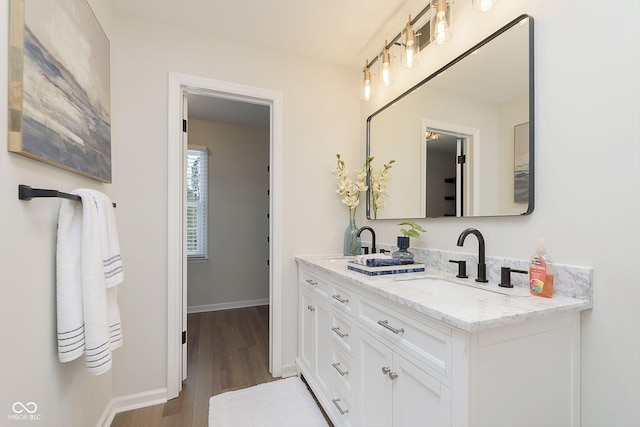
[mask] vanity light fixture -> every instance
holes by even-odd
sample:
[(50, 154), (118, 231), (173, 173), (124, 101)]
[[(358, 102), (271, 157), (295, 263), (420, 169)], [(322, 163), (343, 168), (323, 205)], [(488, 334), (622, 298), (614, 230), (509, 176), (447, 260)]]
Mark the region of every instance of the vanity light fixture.
[(430, 25), (431, 35), (431, 42), (438, 44), (442, 44), (451, 39), (452, 35), (451, 29), (452, 21), (452, 2), (447, 2), (447, 0), (432, 0), (431, 6), (436, 10), (432, 17)]
[(402, 54), (401, 58), (403, 67), (410, 68), (418, 64), (418, 60), (417, 56), (419, 52), (419, 38), (420, 34), (414, 31), (410, 14), (409, 16), (408, 22), (403, 33)]
[(383, 49), (380, 55), (379, 62), (379, 74), (381, 82), (385, 86), (390, 86), (393, 82), (393, 64), (391, 55), (389, 51), (387, 40), (385, 40)]
[(363, 71), (363, 87), (362, 94), (364, 101), (368, 101), (372, 98), (373, 94), (373, 84), (369, 63), (367, 59), (366, 62), (365, 67)]
[(485, 12), (489, 10), (498, 3), (499, 0), (472, 0), (472, 5), (474, 10), (477, 11), (481, 12)]

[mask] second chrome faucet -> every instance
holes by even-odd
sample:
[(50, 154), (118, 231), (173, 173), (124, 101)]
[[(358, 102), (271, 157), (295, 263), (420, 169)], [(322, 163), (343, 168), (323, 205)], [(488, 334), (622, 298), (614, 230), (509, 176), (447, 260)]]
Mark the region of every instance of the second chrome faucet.
[(458, 236), (457, 246), (462, 247), (466, 238), (470, 234), (475, 235), (478, 241), (478, 272), (476, 280), (477, 282), (486, 283), (488, 282), (486, 275), (485, 248), (485, 243), (483, 235), (477, 229), (473, 228), (467, 228)]

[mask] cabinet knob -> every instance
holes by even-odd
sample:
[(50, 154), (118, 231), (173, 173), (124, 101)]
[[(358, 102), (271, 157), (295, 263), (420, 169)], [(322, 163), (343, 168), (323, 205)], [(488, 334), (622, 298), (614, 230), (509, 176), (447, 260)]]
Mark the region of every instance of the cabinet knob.
[(382, 373), (385, 375), (389, 374), (391, 371), (392, 370), (388, 367), (382, 367)]
[(307, 309), (312, 312), (315, 311), (315, 307), (311, 306), (313, 305), (309, 305), (308, 304)]
[(388, 375), (391, 380), (395, 380), (398, 376), (399, 375), (395, 372), (390, 372)]

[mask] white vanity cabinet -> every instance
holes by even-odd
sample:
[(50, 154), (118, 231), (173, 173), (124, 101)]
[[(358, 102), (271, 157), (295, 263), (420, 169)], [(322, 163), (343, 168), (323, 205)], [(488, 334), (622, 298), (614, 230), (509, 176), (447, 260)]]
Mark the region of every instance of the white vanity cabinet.
[(353, 312), (354, 299), (350, 292), (319, 274), (301, 270), (300, 275), (299, 319), (300, 335), (297, 365), (325, 410), (336, 425), (347, 426), (355, 425), (355, 406), (353, 356), (354, 329)]
[[(580, 309), (544, 309), (549, 300), (507, 298), (497, 302), (473, 302), (463, 307), (464, 311), (501, 312), (507, 313), (488, 327), (479, 322), (462, 327), (453, 320), (445, 322), (427, 314), (412, 302), (406, 303), (392, 295), (387, 297), (371, 286), (378, 284), (391, 294), (390, 282), (337, 274), (300, 262), (300, 327), (298, 367), (335, 426), (466, 426), (470, 427), (529, 426), (580, 426)], [(513, 321), (513, 312), (524, 304), (530, 304), (528, 319)], [(446, 314), (460, 312), (462, 307), (453, 302)]]

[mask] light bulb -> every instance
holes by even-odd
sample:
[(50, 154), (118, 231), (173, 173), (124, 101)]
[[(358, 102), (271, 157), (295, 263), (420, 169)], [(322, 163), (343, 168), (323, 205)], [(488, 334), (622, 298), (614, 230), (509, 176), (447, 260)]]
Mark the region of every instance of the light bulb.
[(417, 64), (418, 60), (417, 56), (419, 52), (419, 45), (418, 38), (419, 34), (416, 34), (411, 23), (411, 16), (409, 16), (409, 20), (406, 26), (404, 33), (404, 42), (402, 46), (402, 65), (407, 68), (411, 68)]
[(362, 94), (365, 101), (369, 101), (373, 95), (373, 86), (371, 76), (371, 72), (369, 68), (368, 59), (364, 68), (363, 85), (363, 90)]
[(385, 40), (385, 44), (379, 58), (379, 74), (381, 81), (384, 86), (390, 86), (393, 82), (393, 69), (392, 59), (389, 51), (388, 46), (387, 40)]
[(372, 95), (372, 89), (370, 81), (365, 83), (363, 95), (365, 101), (369, 101), (371, 99)]
[(432, 20), (432, 34), (431, 41), (437, 44), (443, 44), (451, 38), (450, 24), (447, 18), (447, 0), (435, 0), (436, 12)]
[(491, 9), (498, 1), (499, 0), (472, 0), (473, 10), (481, 12), (485, 12)]

